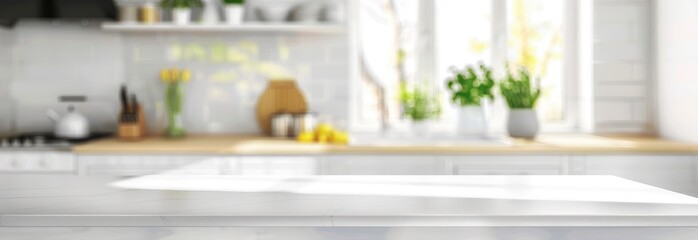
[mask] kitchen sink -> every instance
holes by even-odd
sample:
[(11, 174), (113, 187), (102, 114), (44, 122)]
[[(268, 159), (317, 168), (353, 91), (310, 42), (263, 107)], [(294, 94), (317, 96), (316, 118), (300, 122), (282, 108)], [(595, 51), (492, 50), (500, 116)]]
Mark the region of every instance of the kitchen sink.
[(394, 133), (390, 134), (352, 134), (352, 140), (350, 145), (355, 146), (477, 146), (496, 147), (498, 146), (505, 147), (513, 145), (510, 140), (503, 136), (461, 136), (439, 135), (419, 136), (407, 133), (401, 134)]

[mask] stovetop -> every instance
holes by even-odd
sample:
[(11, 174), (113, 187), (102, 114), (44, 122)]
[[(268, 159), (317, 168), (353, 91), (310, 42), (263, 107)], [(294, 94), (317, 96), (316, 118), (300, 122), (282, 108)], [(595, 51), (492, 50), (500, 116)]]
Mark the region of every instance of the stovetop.
[(57, 149), (69, 149), (73, 146), (79, 144), (112, 136), (112, 133), (93, 133), (88, 138), (82, 139), (67, 139), (59, 138), (49, 133), (26, 133), (24, 134), (20, 134), (8, 137), (0, 138), (0, 150), (16, 149), (27, 150)]

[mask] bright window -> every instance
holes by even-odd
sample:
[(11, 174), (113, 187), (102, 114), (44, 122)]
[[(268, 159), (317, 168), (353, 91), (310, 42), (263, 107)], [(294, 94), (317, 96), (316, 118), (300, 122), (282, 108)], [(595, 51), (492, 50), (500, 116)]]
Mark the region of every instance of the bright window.
[[(566, 4), (575, 0), (437, 0), (431, 1), (409, 0), (359, 0), (359, 14), (358, 35), (359, 43), (359, 67), (361, 80), (358, 84), (355, 124), (360, 130), (372, 125), (373, 129), (387, 126), (392, 129), (399, 129), (409, 121), (401, 116), (400, 104), (396, 96), (401, 83), (428, 82), (442, 99), (443, 110), (440, 122), (444, 131), (453, 130), (457, 120), (456, 107), (450, 103), (449, 93), (445, 92), (445, 81), (450, 75), (450, 67), (463, 67), (481, 62), (492, 65), (501, 75), (505, 63), (515, 66), (526, 66), (539, 78), (543, 93), (537, 108), (545, 126), (564, 126), (572, 129), (569, 111), (570, 82), (565, 77), (569, 67), (565, 58), (565, 37), (574, 27), (570, 23)], [(506, 109), (501, 100), (486, 104), (493, 131), (502, 132)]]

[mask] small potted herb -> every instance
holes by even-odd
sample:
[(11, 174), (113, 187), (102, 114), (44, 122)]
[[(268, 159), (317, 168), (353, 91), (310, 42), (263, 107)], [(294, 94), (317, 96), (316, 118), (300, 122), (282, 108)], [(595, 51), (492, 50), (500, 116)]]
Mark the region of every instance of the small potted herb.
[(163, 9), (170, 9), (172, 12), (172, 18), (174, 23), (178, 25), (188, 25), (191, 21), (191, 16), (192, 8), (199, 7), (203, 5), (201, 0), (162, 0), (160, 4)]
[(460, 113), (459, 115), (460, 121), (458, 129), (462, 134), (471, 135), (486, 135), (487, 131), (487, 123), (482, 104), (485, 99), (494, 99), (493, 90), (495, 83), (492, 74), (492, 69), (480, 63), (479, 67), (469, 66), (462, 70), (456, 69), (451, 69), (454, 75), (447, 80), (447, 88), (451, 93), (451, 98), (452, 102), (460, 107)]
[(225, 12), (226, 22), (230, 25), (240, 25), (242, 22), (244, 15), (244, 8), (245, 0), (223, 0), (223, 1), (225, 5)]
[(510, 109), (508, 119), (507, 128), (510, 136), (515, 138), (534, 139), (539, 131), (539, 122), (535, 107), (541, 93), (540, 87), (531, 83), (531, 76), (529, 72), (526, 68), (520, 68), (517, 73), (513, 73), (508, 69), (506, 78), (499, 84), (501, 92), (505, 99)]
[(400, 99), (403, 109), (403, 116), (409, 118), (412, 122), (413, 131), (418, 135), (423, 135), (428, 134), (430, 121), (436, 119), (440, 116), (441, 110), (440, 102), (438, 96), (431, 93), (423, 87), (417, 86), (413, 86), (411, 87), (406, 84), (402, 84), (400, 87)]

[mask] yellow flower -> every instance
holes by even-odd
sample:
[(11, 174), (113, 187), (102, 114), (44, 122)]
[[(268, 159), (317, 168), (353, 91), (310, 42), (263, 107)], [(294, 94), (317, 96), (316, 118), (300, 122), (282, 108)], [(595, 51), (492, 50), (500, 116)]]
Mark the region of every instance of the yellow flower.
[(184, 82), (189, 82), (191, 79), (191, 71), (187, 70), (183, 70), (181, 73), (181, 81)]
[(172, 81), (173, 82), (179, 81), (181, 77), (179, 70), (176, 68), (171, 68), (170, 70)]
[(165, 83), (172, 81), (172, 76), (169, 70), (165, 69), (162, 69), (160, 73), (161, 81)]
[(165, 69), (161, 70), (160, 75), (162, 82), (166, 83), (187, 82), (191, 80), (191, 75), (192, 75), (191, 71), (187, 70), (183, 70), (176, 68), (172, 68), (168, 69)]

